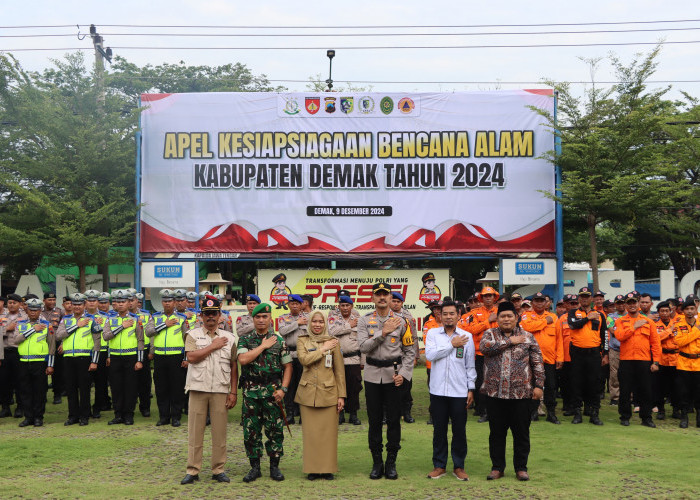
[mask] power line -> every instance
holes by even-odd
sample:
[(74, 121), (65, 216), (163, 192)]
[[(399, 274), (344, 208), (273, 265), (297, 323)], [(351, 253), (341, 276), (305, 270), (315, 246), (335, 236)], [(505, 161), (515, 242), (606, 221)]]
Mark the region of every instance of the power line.
[[(574, 47), (615, 46), (661, 45), (680, 44), (698, 44), (700, 40), (686, 40), (688, 41), (640, 42), (606, 42), (584, 43), (536, 44), (481, 45), (401, 46), (347, 46), (335, 47), (336, 50), (399, 50), (408, 49), (412, 50), (427, 49), (472, 49), (505, 48), (513, 49), (522, 48), (551, 48)], [(112, 49), (127, 50), (286, 50), (326, 50), (328, 47), (290, 46), (238, 46), (234, 47), (212, 46), (197, 47), (187, 46), (113, 46)], [(6, 52), (33, 51), (58, 51), (85, 50), (85, 47), (65, 47), (61, 48), (12, 48), (2, 49)]]

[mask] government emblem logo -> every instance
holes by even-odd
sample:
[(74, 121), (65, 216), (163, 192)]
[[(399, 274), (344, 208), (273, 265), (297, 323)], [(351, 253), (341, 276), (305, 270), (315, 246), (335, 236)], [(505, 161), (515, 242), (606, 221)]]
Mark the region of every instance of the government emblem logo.
[(386, 115), (390, 114), (393, 110), (394, 109), (394, 105), (393, 101), (390, 97), (386, 96), (381, 99), (380, 104), (380, 108), (382, 112)]
[(373, 99), (369, 96), (364, 96), (359, 99), (359, 109), (361, 113), (365, 114), (369, 114), (373, 112), (375, 104)]
[(397, 107), (402, 113), (407, 114), (412, 112), (415, 107), (414, 101), (411, 99), (407, 97), (405, 97), (400, 100)]
[(308, 113), (313, 115), (317, 113), (320, 108), (320, 97), (305, 97), (305, 107)]
[(300, 109), (297, 100), (294, 98), (290, 98), (286, 100), (286, 103), (283, 111), (288, 115), (295, 115), (299, 113)]
[(324, 100), (325, 111), (328, 113), (334, 113), (336, 110), (336, 98), (334, 97), (325, 97)]
[(340, 108), (343, 113), (348, 114), (352, 112), (354, 108), (354, 98), (352, 97), (342, 97), (340, 100)]

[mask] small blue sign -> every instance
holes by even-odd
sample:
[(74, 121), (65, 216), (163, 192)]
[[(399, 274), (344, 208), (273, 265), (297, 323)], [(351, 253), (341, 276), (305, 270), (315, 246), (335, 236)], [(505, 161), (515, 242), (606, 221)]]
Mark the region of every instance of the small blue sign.
[(544, 262), (540, 261), (534, 261), (530, 262), (517, 262), (515, 272), (516, 275), (544, 275), (545, 269)]
[(155, 278), (183, 278), (183, 266), (179, 265), (156, 265), (154, 269), (154, 274)]

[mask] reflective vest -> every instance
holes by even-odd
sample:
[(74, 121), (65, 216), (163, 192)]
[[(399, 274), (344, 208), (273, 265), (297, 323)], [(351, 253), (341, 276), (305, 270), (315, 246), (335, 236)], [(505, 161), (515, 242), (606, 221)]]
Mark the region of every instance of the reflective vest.
[(123, 321), (127, 319), (132, 319), (135, 323), (130, 327), (121, 329), (113, 338), (109, 340), (109, 350), (110, 356), (118, 356), (137, 355), (138, 342), (136, 334), (136, 328), (140, 320), (138, 315), (128, 312), (126, 317), (117, 316), (108, 319), (110, 328), (113, 332), (120, 329)]
[[(94, 346), (94, 341), (92, 335), (92, 328), (94, 320), (88, 315), (84, 315), (79, 319), (86, 318), (90, 320), (87, 325), (76, 329), (75, 331), (62, 341), (62, 345), (64, 357), (84, 357), (91, 356)], [(74, 327), (78, 321), (74, 316), (64, 318), (65, 325), (67, 329)]]
[[(45, 320), (41, 319), (36, 324), (42, 324), (46, 327), (40, 332), (35, 330), (34, 325), (27, 320), (18, 322), (17, 327), (17, 333), (25, 336), (25, 340), (18, 346), (18, 350), (21, 361), (25, 362), (40, 361), (46, 361), (49, 351), (47, 336), (49, 329), (49, 322)], [(28, 338), (25, 334), (29, 334)]]
[[(139, 309), (138, 315), (144, 328), (144, 329), (150, 320), (151, 316), (150, 312), (144, 309)], [(150, 338), (144, 335), (144, 342), (145, 350), (147, 350), (150, 345)]]
[[(160, 330), (153, 339), (154, 353), (161, 355), (184, 354), (184, 341), (182, 333), (182, 327), (187, 318), (183, 313), (175, 312), (169, 316), (163, 313), (156, 313), (153, 317), (156, 330)], [(177, 319), (178, 323), (170, 327), (163, 328), (164, 323), (171, 318)]]

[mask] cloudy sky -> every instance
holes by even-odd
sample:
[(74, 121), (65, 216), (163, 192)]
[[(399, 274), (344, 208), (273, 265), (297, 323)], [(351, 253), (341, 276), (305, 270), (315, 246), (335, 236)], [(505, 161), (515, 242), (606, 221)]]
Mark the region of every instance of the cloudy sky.
[[(334, 48), (333, 75), (337, 87), (347, 81), (379, 91), (436, 91), (532, 88), (543, 78), (572, 82), (591, 81), (587, 65), (578, 58), (605, 58), (611, 51), (627, 62), (638, 52), (648, 52), (654, 45), (619, 45), (635, 42), (700, 42), (700, 2), (647, 0), (530, 1), (481, 2), (449, 0), (354, 0), (350, 2), (269, 0), (248, 1), (206, 0), (122, 0), (118, 2), (63, 0), (26, 0), (22, 2), (3, 1), (0, 10), (0, 50), (12, 52), (28, 70), (49, 67), (51, 58), (61, 57), (65, 50), (19, 51), (15, 49), (85, 49), (86, 56), (93, 54), (90, 37), (78, 41), (76, 23), (85, 34), (93, 22), (114, 52), (139, 65), (182, 62), (211, 65), (240, 62), (292, 91), (304, 91), (310, 76), (320, 74), (325, 81), (328, 71), (327, 48)], [(700, 43), (668, 43), (663, 47), (655, 80), (670, 82), (675, 97), (682, 89), (700, 98), (700, 76), (697, 62), (700, 58)], [(594, 78), (599, 81), (616, 80), (608, 60), (602, 62)], [(604, 45), (546, 47), (547, 45), (600, 44)], [(37, 38), (17, 35), (63, 35)]]

